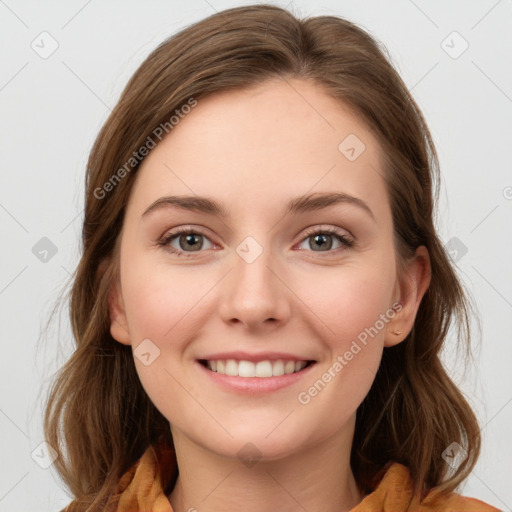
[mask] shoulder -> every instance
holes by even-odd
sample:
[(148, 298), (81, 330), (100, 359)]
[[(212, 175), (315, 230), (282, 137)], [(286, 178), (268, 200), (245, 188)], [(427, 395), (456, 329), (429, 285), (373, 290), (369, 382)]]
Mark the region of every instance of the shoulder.
[(474, 512), (500, 512), (500, 510), (475, 498), (466, 497), (454, 492), (447, 495), (441, 495), (431, 492), (420, 500), (419, 496), (412, 497), (412, 483), (409, 470), (406, 466), (398, 463), (392, 463), (387, 466), (383, 476), (373, 492), (365, 497), (361, 503), (350, 512)]
[(453, 493), (448, 496), (443, 498), (429, 499), (428, 494), (421, 504), (421, 512), (439, 511), (440, 512), (500, 512), (500, 509), (494, 507), (478, 499), (470, 497), (463, 496), (457, 493)]
[(440, 512), (499, 512), (501, 510), (482, 501), (475, 498), (467, 497), (457, 494), (453, 494), (442, 500), (437, 500), (429, 503), (426, 499), (422, 504), (421, 512), (439, 511)]

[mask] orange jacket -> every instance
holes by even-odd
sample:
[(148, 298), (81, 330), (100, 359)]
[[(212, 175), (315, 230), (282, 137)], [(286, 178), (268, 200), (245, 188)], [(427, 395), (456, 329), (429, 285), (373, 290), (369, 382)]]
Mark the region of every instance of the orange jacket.
[[(426, 496), (420, 504), (416, 499), (411, 502), (412, 490), (412, 481), (407, 467), (398, 463), (393, 463), (386, 472), (373, 492), (366, 496), (351, 512), (500, 512), (500, 510), (477, 499), (462, 496), (453, 492), (449, 497), (433, 501)], [(169, 451), (163, 455), (158, 453), (154, 446), (150, 446), (143, 455), (121, 478), (117, 490), (118, 502), (107, 508), (108, 512), (174, 512), (164, 491), (175, 471), (172, 461), (174, 454)], [(62, 512), (73, 512), (73, 502)]]

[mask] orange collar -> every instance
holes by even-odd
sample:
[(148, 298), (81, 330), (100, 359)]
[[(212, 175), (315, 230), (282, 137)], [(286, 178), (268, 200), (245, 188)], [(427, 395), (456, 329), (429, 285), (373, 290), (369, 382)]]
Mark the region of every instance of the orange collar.
[[(173, 486), (177, 474), (174, 450), (161, 450), (154, 446), (150, 446), (143, 455), (123, 476), (119, 482), (116, 494), (119, 500), (106, 509), (118, 512), (173, 512), (172, 508), (165, 492), (171, 482)], [(392, 463), (373, 492), (365, 497), (351, 512), (501, 512), (497, 509), (479, 500), (454, 493), (447, 497), (435, 500), (429, 499), (428, 494), (420, 503), (418, 499), (411, 501), (412, 491), (412, 482), (408, 468), (400, 463)]]

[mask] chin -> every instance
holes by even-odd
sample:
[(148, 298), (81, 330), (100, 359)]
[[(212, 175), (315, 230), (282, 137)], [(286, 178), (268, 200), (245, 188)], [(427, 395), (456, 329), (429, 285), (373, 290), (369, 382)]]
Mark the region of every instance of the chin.
[(267, 423), (263, 426), (242, 424), (238, 425), (225, 425), (232, 438), (225, 431), (219, 432), (216, 436), (210, 435), (204, 439), (204, 432), (196, 442), (205, 448), (222, 456), (239, 459), (241, 462), (254, 460), (267, 461), (279, 460), (305, 449), (312, 437), (305, 437), (305, 430), (303, 425), (299, 430), (296, 425), (290, 425), (288, 429), (284, 428), (284, 423), (278, 427), (281, 417), (270, 429)]

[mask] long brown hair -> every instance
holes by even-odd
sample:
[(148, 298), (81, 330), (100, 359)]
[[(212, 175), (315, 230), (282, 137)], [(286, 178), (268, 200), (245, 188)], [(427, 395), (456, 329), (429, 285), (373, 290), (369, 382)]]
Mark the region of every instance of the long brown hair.
[[(402, 343), (386, 349), (373, 386), (358, 409), (351, 458), (352, 471), (361, 489), (369, 493), (391, 460), (410, 467), (415, 492), (434, 488), (442, 494), (451, 492), (470, 474), (480, 452), (480, 434), (475, 414), (440, 362), (440, 353), (451, 325), (457, 326), (457, 341), (469, 348), (469, 302), (434, 226), (434, 210), (438, 194), (438, 159), (427, 125), (416, 103), (379, 44), (365, 31), (340, 17), (326, 16), (299, 19), (288, 11), (271, 5), (255, 5), (224, 10), (192, 25), (161, 43), (136, 70), (96, 139), (87, 164), (82, 252), (71, 289), (70, 316), (77, 349), (58, 373), (49, 394), (44, 423), (46, 441), (60, 454), (54, 465), (76, 499), (76, 510), (102, 511), (121, 476), (158, 437), (173, 446), (168, 422), (147, 397), (136, 372), (131, 347), (115, 342), (110, 333), (108, 293), (118, 275), (119, 233), (139, 162), (130, 160), (160, 125), (166, 126), (178, 108), (218, 91), (234, 90), (258, 84), (270, 78), (299, 78), (311, 80), (333, 97), (354, 110), (379, 139), (385, 160), (384, 174), (392, 208), (396, 252), (402, 262), (421, 244), (428, 248), (431, 264), (431, 282), (419, 308), (413, 329)], [(452, 472), (440, 454), (455, 441), (467, 450), (467, 458)]]

